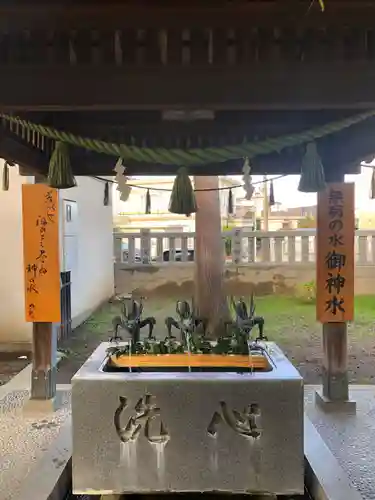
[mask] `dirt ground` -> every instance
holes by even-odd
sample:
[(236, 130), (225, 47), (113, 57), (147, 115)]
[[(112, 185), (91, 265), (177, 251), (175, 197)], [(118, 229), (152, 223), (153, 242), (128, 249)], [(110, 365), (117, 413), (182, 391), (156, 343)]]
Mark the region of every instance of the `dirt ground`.
[[(320, 369), (322, 358), (321, 331), (322, 327), (315, 320), (315, 304), (300, 303), (297, 299), (283, 297), (270, 296), (257, 299), (257, 314), (265, 317), (265, 334), (279, 345), (298, 369), (308, 384), (320, 384)], [(349, 325), (348, 331), (349, 343), (349, 374), (351, 383), (370, 384), (375, 382), (375, 297), (357, 297), (356, 302), (356, 321)], [(59, 365), (58, 374), (58, 383), (70, 383), (71, 378), (100, 342), (107, 341), (111, 333), (111, 320), (118, 312), (118, 305), (114, 303), (108, 303), (101, 308), (87, 321), (79, 327), (60, 349), (64, 352), (65, 357)], [(150, 300), (145, 303), (145, 316), (155, 316), (157, 323), (156, 333), (158, 337), (162, 338), (166, 335), (164, 323), (165, 316), (174, 315), (175, 305), (173, 301), (160, 301)]]
[(17, 352), (17, 353), (8, 352), (0, 353), (0, 386), (5, 384), (8, 382), (16, 375), (25, 368), (30, 361), (29, 358), (30, 354)]

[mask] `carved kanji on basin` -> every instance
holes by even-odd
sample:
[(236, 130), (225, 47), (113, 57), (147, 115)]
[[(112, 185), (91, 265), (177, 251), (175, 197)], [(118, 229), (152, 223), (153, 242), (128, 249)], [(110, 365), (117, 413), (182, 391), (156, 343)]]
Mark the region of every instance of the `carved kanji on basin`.
[(257, 421), (260, 415), (260, 410), (258, 404), (253, 403), (248, 405), (242, 412), (229, 408), (226, 402), (222, 401), (220, 404), (220, 411), (215, 411), (209, 424), (207, 430), (208, 434), (213, 437), (217, 436), (219, 426), (222, 422), (230, 427), (234, 432), (243, 437), (256, 439), (261, 436), (261, 430), (258, 426)]
[[(119, 396), (119, 405), (115, 412), (114, 419), (114, 423), (117, 435), (123, 443), (134, 442), (138, 439), (143, 430), (145, 438), (152, 444), (165, 444), (169, 441), (170, 437), (160, 415), (160, 410), (154, 401), (154, 397), (150, 394), (146, 394), (138, 400), (134, 407), (133, 413), (128, 419), (125, 427), (121, 427), (121, 417), (123, 413), (129, 406), (129, 400), (125, 397)], [(159, 430), (155, 431), (159, 424)]]

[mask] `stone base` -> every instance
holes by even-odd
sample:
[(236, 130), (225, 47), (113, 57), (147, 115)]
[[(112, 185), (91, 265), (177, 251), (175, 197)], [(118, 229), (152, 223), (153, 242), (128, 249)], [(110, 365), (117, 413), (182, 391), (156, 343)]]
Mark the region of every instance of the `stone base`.
[(317, 407), (324, 411), (328, 413), (339, 413), (356, 414), (356, 402), (351, 400), (341, 401), (331, 400), (322, 395), (321, 391), (315, 391), (315, 403)]
[(23, 407), (23, 413), (27, 416), (40, 415), (44, 414), (48, 414), (56, 412), (60, 408), (56, 397), (51, 399), (45, 400), (35, 399), (31, 399), (27, 400)]

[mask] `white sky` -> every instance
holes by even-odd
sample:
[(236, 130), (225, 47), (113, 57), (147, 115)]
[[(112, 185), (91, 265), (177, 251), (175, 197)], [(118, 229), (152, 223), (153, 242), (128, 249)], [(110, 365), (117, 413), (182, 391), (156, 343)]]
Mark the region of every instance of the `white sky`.
[[(280, 203), (286, 207), (290, 208), (294, 207), (315, 205), (317, 200), (316, 194), (302, 193), (298, 191), (298, 185), (300, 176), (296, 175), (292, 175), (274, 181), (274, 189), (275, 201)], [(375, 201), (369, 198), (372, 169), (364, 167), (359, 175), (348, 175), (344, 178), (346, 182), (355, 182), (356, 209), (375, 212)], [(263, 176), (253, 176), (253, 182), (262, 180)], [(241, 182), (241, 177), (235, 177)]]
[[(280, 203), (284, 206), (290, 208), (294, 207), (315, 205), (317, 198), (316, 194), (312, 194), (302, 193), (298, 191), (299, 175), (291, 175), (274, 181), (274, 189), (275, 201)], [(346, 182), (355, 182), (356, 209), (367, 211), (375, 211), (375, 200), (370, 200), (369, 196), (372, 171), (372, 168), (364, 167), (359, 175), (347, 175), (345, 178)], [(236, 180), (240, 185), (242, 182), (242, 176), (231, 176), (231, 178)], [(263, 176), (253, 176), (253, 182), (259, 181), (263, 180)], [(241, 189), (236, 190), (237, 196), (241, 196)], [(154, 176), (147, 176), (147, 179), (158, 178)], [(375, 166), (375, 160), (370, 164)], [(174, 178), (167, 176), (171, 179)]]

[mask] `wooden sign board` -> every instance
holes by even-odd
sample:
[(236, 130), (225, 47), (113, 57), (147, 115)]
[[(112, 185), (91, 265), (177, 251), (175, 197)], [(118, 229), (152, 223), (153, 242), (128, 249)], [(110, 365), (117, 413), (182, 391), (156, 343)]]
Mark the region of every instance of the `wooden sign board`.
[(317, 287), (316, 291), (317, 301), (317, 320), (323, 323), (352, 321), (354, 317), (354, 246), (355, 226), (354, 183), (337, 183), (328, 185), (325, 191), (318, 193), (317, 224)]
[(22, 185), (23, 240), (24, 252), (25, 294), (25, 314), (27, 322), (61, 322), (60, 297), (60, 273), (59, 250), (59, 230), (58, 191), (43, 184)]

